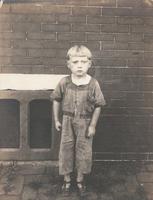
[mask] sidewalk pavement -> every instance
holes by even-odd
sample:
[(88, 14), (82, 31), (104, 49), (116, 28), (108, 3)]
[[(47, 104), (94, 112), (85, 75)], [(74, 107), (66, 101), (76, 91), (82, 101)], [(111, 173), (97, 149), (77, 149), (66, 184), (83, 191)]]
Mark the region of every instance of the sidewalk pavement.
[[(153, 162), (103, 162), (99, 163), (94, 163), (93, 169), (91, 175), (86, 177), (86, 181), (88, 189), (86, 196), (82, 199), (87, 200), (153, 200)], [(79, 197), (74, 187), (72, 192), (69, 197), (63, 197), (60, 191), (60, 187), (62, 182), (62, 178), (58, 174), (58, 168), (57, 163), (50, 163), (42, 161), (37, 163), (33, 162), (27, 163), (12, 163), (8, 165), (1, 163), (0, 166), (0, 200), (79, 200)]]

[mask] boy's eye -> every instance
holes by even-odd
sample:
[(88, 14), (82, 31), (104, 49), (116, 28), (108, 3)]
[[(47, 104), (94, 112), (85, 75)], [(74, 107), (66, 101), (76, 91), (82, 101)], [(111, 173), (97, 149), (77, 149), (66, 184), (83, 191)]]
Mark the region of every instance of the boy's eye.
[(78, 63), (78, 61), (73, 61), (74, 64)]

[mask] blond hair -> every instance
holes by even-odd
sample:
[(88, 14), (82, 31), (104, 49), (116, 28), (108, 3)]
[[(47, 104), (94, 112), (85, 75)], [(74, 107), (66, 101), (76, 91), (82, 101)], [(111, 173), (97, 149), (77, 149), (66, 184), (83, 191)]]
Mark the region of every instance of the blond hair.
[(92, 58), (92, 53), (91, 52), (86, 46), (82, 45), (78, 46), (80, 45), (76, 45), (72, 47), (68, 50), (67, 55), (67, 59), (71, 59), (69, 58), (76, 56), (82, 57), (86, 57), (91, 60)]

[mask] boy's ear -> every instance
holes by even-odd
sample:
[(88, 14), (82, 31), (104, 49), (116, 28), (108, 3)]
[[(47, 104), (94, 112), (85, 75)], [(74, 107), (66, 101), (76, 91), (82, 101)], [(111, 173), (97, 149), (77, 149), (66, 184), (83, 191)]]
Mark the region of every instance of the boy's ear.
[(89, 68), (91, 68), (92, 64), (92, 60), (89, 60)]
[(70, 68), (70, 64), (68, 59), (67, 62), (67, 67)]

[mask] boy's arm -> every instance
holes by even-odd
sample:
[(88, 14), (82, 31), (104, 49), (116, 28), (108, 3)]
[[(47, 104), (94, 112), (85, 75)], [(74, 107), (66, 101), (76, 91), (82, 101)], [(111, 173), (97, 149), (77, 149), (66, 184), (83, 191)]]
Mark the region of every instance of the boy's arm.
[(93, 113), (90, 124), (88, 128), (88, 130), (87, 137), (91, 137), (95, 135), (96, 130), (96, 126), (100, 115), (101, 109), (101, 107), (96, 107)]
[(55, 100), (53, 102), (53, 110), (55, 123), (55, 127), (57, 131), (60, 131), (61, 129), (61, 124), (59, 118), (60, 106), (60, 102), (59, 102)]

